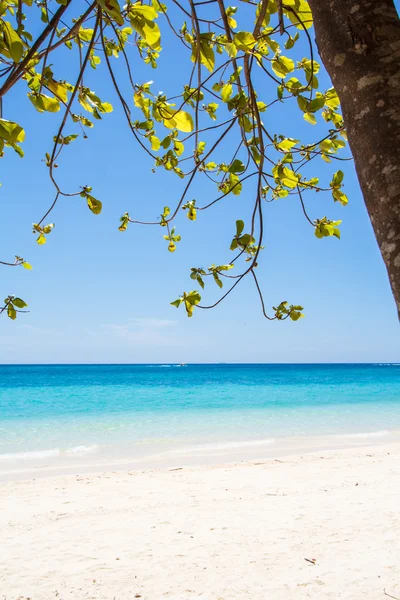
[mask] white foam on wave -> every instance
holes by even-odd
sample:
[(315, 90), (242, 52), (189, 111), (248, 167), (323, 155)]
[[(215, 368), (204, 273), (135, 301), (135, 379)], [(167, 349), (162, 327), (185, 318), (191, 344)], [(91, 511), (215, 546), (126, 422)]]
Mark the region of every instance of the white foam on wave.
[(54, 449), (38, 451), (32, 451), (12, 453), (6, 453), (0, 455), (0, 460), (9, 460), (32, 459), (36, 459), (54, 457), (59, 456), (60, 452), (61, 451), (57, 448)]
[(92, 445), (90, 446), (80, 446), (64, 449), (56, 448), (45, 450), (28, 451), (22, 452), (0, 454), (0, 461), (15, 460), (33, 460), (66, 456), (81, 456), (93, 453), (97, 451), (99, 447), (98, 445)]
[(344, 438), (357, 438), (361, 439), (368, 438), (375, 438), (384, 437), (390, 434), (391, 433), (387, 430), (380, 430), (382, 431), (368, 432), (361, 432), (357, 433), (347, 434), (338, 435), (337, 437)]
[(187, 454), (197, 453), (218, 452), (226, 450), (232, 450), (250, 447), (254, 447), (274, 444), (276, 440), (272, 439), (257, 440), (224, 442), (216, 443), (206, 443), (201, 445), (191, 446), (187, 446), (183, 448), (169, 451), (165, 453), (170, 455), (186, 453)]
[(74, 455), (72, 456), (90, 454), (95, 452), (98, 450), (99, 446), (95, 444), (94, 444), (90, 446), (79, 446), (75, 447), (65, 450), (65, 454), (69, 456)]

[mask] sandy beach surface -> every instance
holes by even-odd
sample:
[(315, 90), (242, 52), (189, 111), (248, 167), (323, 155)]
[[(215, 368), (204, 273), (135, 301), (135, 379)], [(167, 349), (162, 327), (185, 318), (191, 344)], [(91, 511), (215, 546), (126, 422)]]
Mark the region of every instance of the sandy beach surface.
[(250, 461), (232, 464), (99, 473), (88, 475), (65, 475), (1, 483), (0, 488), (0, 600), (131, 600), (139, 597), (145, 600), (229, 600), (332, 599), (371, 600), (400, 599), (400, 443)]

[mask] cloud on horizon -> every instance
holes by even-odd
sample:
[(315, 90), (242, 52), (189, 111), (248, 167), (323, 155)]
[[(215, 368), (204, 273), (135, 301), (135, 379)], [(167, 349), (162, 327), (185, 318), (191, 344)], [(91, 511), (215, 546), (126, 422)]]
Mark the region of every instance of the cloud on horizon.
[[(176, 333), (173, 329), (178, 323), (172, 320), (142, 317), (130, 319), (124, 324), (103, 324), (101, 328), (106, 330), (117, 338), (121, 338), (129, 342), (139, 343), (144, 345), (173, 346), (182, 345), (183, 342), (176, 337)], [(165, 331), (168, 329), (172, 329), (171, 333)]]

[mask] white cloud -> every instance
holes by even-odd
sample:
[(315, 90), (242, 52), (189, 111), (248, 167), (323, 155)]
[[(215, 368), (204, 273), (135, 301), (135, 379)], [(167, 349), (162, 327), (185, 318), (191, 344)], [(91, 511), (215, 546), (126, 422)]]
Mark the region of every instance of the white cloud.
[(130, 320), (125, 324), (106, 324), (101, 326), (116, 337), (121, 338), (130, 343), (140, 343), (141, 345), (160, 346), (175, 346), (183, 344), (176, 336), (175, 331), (165, 332), (169, 328), (173, 329), (177, 325), (176, 321), (153, 318), (135, 318)]
[(164, 319), (148, 318), (136, 318), (128, 320), (130, 325), (142, 328), (152, 328), (150, 329), (157, 328), (155, 329), (174, 326), (177, 324), (176, 321)]

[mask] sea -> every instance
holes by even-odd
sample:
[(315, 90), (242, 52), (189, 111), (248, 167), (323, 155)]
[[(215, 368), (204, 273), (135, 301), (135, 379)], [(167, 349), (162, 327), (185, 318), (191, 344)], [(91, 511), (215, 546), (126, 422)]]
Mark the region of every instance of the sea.
[(0, 365), (0, 475), (72, 471), (77, 472), (124, 468), (165, 467), (178, 468), (183, 465), (278, 456), (309, 451), (369, 445), (400, 440), (400, 364), (165, 364), (103, 365)]

